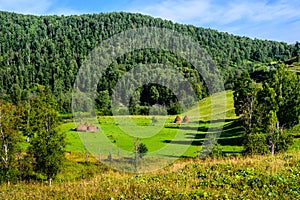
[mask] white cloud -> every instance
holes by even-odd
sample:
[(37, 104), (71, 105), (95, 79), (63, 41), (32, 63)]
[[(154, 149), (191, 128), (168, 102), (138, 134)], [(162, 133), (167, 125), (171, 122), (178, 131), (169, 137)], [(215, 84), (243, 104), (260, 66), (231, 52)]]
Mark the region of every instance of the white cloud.
[(165, 0), (161, 2), (162, 3), (151, 5), (141, 9), (141, 11), (145, 13), (150, 14), (153, 16), (160, 17), (171, 20), (179, 22), (181, 21), (182, 22), (192, 20), (200, 15), (205, 13), (209, 9), (210, 5), (208, 1), (189, 1), (181, 0), (177, 1), (171, 0)]
[(288, 2), (282, 1), (277, 1), (271, 4), (266, 1), (247, 1), (245, 2), (239, 2), (241, 3), (236, 2), (230, 3), (227, 8), (228, 12), (223, 12), (225, 18), (229, 18), (231, 14), (232, 15), (239, 16), (240, 18), (244, 17), (246, 19), (250, 21), (257, 22), (262, 22), (278, 20), (278, 21), (287, 20), (297, 17), (300, 17), (299, 9), (299, 5), (297, 8), (296, 4), (293, 4), (292, 1)]
[(48, 0), (0, 0), (0, 10), (26, 14), (37, 14), (37, 15), (45, 13), (49, 8), (51, 6), (51, 2)]
[(203, 24), (211, 23), (220, 24), (226, 24), (233, 23), (240, 20), (246, 20), (250, 22), (263, 22), (277, 20), (281, 21), (284, 20), (288, 20), (296, 17), (300, 18), (300, 6), (297, 0), (284, 1), (286, 0), (270, 2), (263, 0), (244, 1), (240, 0), (228, 1), (198, 0), (164, 0), (151, 5), (150, 0), (147, 6), (132, 8), (131, 11), (139, 12), (166, 19), (178, 22)]
[(245, 35), (253, 38), (256, 37), (264, 39), (272, 39), (290, 42), (300, 40), (299, 36), (299, 32), (290, 32), (286, 30), (298, 30), (299, 28), (295, 27), (291, 27), (290, 23), (294, 21), (300, 20), (300, 0), (227, 0), (229, 1), (221, 0), (159, 0), (153, 3), (153, 1), (149, 1), (142, 6), (132, 5), (129, 11), (138, 12), (153, 16), (171, 20), (177, 22), (199, 26), (214, 28), (220, 31), (226, 31), (234, 34)]
[(75, 15), (86, 14), (85, 12), (72, 9), (66, 8), (59, 8), (49, 11), (46, 12), (42, 14), (46, 15), (65, 15), (63, 16)]

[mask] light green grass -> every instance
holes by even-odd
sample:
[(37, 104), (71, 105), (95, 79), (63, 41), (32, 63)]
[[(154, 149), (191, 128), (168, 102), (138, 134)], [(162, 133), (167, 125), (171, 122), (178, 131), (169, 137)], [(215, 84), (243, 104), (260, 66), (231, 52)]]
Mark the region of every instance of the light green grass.
[[(233, 103), (233, 91), (228, 91), (225, 93), (220, 93), (204, 99), (199, 102), (199, 106), (195, 106), (187, 112), (180, 115), (183, 119), (184, 114), (190, 117), (191, 122), (178, 124), (173, 123), (175, 116), (155, 116), (157, 122), (153, 123), (150, 116), (107, 116), (98, 118), (100, 130), (95, 133), (79, 133), (70, 130), (76, 127), (76, 124), (72, 122), (62, 124), (60, 128), (66, 133), (68, 142), (67, 149), (68, 152), (84, 152), (84, 143), (86, 144), (87, 150), (96, 155), (100, 153), (105, 158), (110, 151), (115, 156), (119, 154), (123, 156), (132, 156), (134, 147), (133, 148), (134, 141), (136, 137), (141, 138), (141, 142), (145, 144), (149, 150), (148, 155), (153, 156), (158, 154), (173, 157), (197, 157), (201, 149), (202, 143), (210, 127), (220, 128), (224, 126), (219, 142), (222, 146), (222, 150), (226, 153), (239, 153), (242, 151), (241, 140), (241, 128), (235, 124), (235, 118)], [(226, 118), (225, 122), (211, 122), (210, 120), (218, 119), (222, 116)], [(160, 152), (156, 152), (161, 149), (165, 149)]]

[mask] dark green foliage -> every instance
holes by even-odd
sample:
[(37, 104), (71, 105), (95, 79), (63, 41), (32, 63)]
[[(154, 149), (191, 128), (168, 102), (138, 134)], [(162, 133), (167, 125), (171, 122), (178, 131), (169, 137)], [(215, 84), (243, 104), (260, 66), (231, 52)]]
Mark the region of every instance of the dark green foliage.
[(234, 102), (235, 112), (237, 116), (244, 114), (250, 111), (246, 110), (251, 107), (251, 103), (253, 103), (254, 90), (255, 90), (252, 80), (247, 72), (244, 72), (238, 80), (236, 80), (234, 91)]
[(138, 152), (139, 157), (142, 158), (148, 151), (148, 149), (144, 143), (139, 143), (138, 146), (137, 150)]
[[(253, 120), (258, 124), (259, 124), (259, 128), (266, 130), (273, 131), (275, 127), (283, 129), (290, 128), (294, 126), (299, 123), (300, 115), (300, 81), (299, 77), (294, 73), (289, 71), (285, 66), (279, 65), (276, 70), (273, 71), (269, 79), (262, 83), (262, 88), (257, 89), (256, 102), (254, 114), (257, 118)], [(273, 125), (273, 130), (269, 128)]]
[(168, 114), (173, 115), (181, 113), (183, 110), (178, 102), (174, 102), (174, 104), (173, 102), (167, 110)]
[(275, 144), (274, 149), (275, 152), (284, 152), (288, 150), (288, 147), (292, 145), (293, 143), (293, 139), (292, 135), (286, 132), (287, 131), (275, 130), (274, 133), (268, 134), (271, 138), (272, 142)]
[(105, 91), (100, 91), (98, 94), (98, 95), (95, 100), (96, 102), (98, 113), (100, 115), (109, 115), (113, 114), (111, 112), (111, 102), (110, 98), (109, 93), (106, 89)]
[(136, 105), (129, 108), (129, 113), (132, 115), (149, 115), (149, 110), (150, 106), (144, 106)]
[(22, 113), (18, 107), (10, 103), (0, 100), (0, 183), (3, 181), (16, 181), (19, 177), (20, 173), (19, 171), (18, 160), (22, 159), (20, 144), (22, 138), (18, 130), (20, 126), (21, 122), (21, 115)]
[(222, 149), (218, 143), (217, 139), (218, 139), (216, 134), (210, 133), (211, 134), (207, 136), (206, 140), (202, 146), (202, 148), (200, 154), (199, 153), (199, 158), (204, 159), (208, 157), (208, 156), (213, 158), (217, 158), (222, 156)]
[(20, 180), (24, 180), (29, 181), (27, 180), (37, 179), (37, 177), (35, 173), (34, 174), (34, 169), (33, 162), (34, 160), (32, 156), (33, 155), (27, 154), (23, 156), (18, 162), (19, 167), (19, 171), (20, 175), (19, 176)]
[(262, 82), (261, 85), (255, 83), (248, 77), (243, 77), (236, 85), (236, 89), (234, 93), (234, 100), (235, 110), (237, 115), (242, 114), (241, 120), (243, 121), (246, 135), (245, 144), (245, 152), (249, 154), (266, 154), (266, 144), (264, 144), (267, 136), (269, 137), (268, 141), (270, 147), (269, 151), (273, 154), (282, 151), (286, 151), (293, 142), (290, 135), (285, 132), (284, 129), (292, 127), (299, 123), (300, 111), (300, 83), (299, 76), (289, 71), (284, 65), (279, 65), (270, 72), (269, 78)]
[(268, 81), (271, 87), (273, 87), (276, 94), (276, 102), (278, 106), (277, 116), (279, 122), (279, 126), (285, 128), (290, 128), (294, 126), (299, 123), (300, 117), (300, 76), (299, 76), (292, 72), (288, 71), (287, 67), (283, 66), (279, 66), (277, 70), (274, 73), (272, 77)]
[(267, 144), (267, 135), (263, 133), (250, 133), (245, 135), (244, 148), (245, 155), (246, 154), (267, 154), (270, 152), (269, 148)]
[(217, 143), (218, 144), (214, 145), (212, 150), (210, 154), (210, 157), (213, 158), (221, 158), (223, 156), (222, 147), (221, 145)]
[[(232, 88), (234, 84), (234, 78), (239, 70), (252, 71), (255, 66), (251, 63), (264, 63), (289, 59), (295, 50), (295, 46), (284, 43), (258, 40), (252, 40), (246, 37), (240, 37), (218, 32), (214, 30), (199, 28), (191, 26), (176, 24), (166, 20), (157, 19), (139, 14), (117, 13), (71, 16), (39, 16), (22, 15), (0, 11), (0, 99), (5, 99), (15, 103), (26, 99), (27, 95), (36, 84), (45, 86), (55, 97), (58, 103), (57, 107), (59, 111), (67, 113), (71, 111), (71, 90), (78, 71), (89, 52), (104, 40), (117, 33), (134, 28), (149, 27), (159, 27), (171, 29), (190, 36), (208, 51), (221, 71), (227, 88)], [(188, 78), (192, 84), (198, 100), (208, 95), (205, 84), (196, 70), (185, 60), (162, 50), (145, 49), (138, 51), (131, 52), (118, 58), (113, 62), (98, 86), (99, 97), (97, 102), (100, 113), (105, 114), (110, 113), (107, 103), (107, 96), (100, 93), (108, 91), (110, 96), (115, 85), (123, 74), (139, 64), (155, 63), (170, 64)], [(175, 102), (167, 91), (156, 86), (151, 89), (153, 93), (149, 98), (145, 98), (144, 94), (141, 95), (141, 102), (135, 101), (138, 105), (153, 104), (165, 95), (166, 102)], [(179, 111), (166, 105), (174, 114)], [(127, 103), (125, 99), (121, 101), (125, 106)]]
[(64, 149), (66, 145), (65, 140), (65, 135), (58, 131), (57, 127), (58, 123), (58, 114), (56, 110), (52, 108), (51, 102), (53, 102), (52, 96), (45, 94), (42, 96), (38, 96), (30, 100), (31, 111), (30, 116), (29, 122), (31, 128), (27, 131), (31, 130), (31, 135), (29, 151), (28, 150), (29, 155), (32, 155), (33, 160), (34, 170), (41, 173), (46, 176), (49, 181), (50, 186), (52, 180), (56, 175), (62, 167), (62, 164), (64, 160)]
[(298, 63), (300, 64), (300, 43), (298, 42), (296, 42), (295, 47), (295, 53), (296, 51), (295, 55)]

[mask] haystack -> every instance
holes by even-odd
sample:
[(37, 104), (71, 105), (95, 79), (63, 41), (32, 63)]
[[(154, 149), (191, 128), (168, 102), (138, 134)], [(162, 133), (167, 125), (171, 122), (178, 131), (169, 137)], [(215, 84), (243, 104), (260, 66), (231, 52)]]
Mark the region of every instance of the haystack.
[(91, 125), (87, 127), (87, 131), (92, 132), (94, 132), (98, 131), (98, 127), (94, 126), (96, 125), (91, 124)]
[(175, 121), (174, 119), (174, 123), (180, 123), (182, 121), (180, 116), (176, 116)]
[(184, 116), (183, 120), (181, 121), (185, 123), (190, 122), (190, 120), (188, 116)]
[(77, 126), (76, 130), (82, 132), (86, 132), (87, 130), (87, 124), (83, 124), (81, 123)]

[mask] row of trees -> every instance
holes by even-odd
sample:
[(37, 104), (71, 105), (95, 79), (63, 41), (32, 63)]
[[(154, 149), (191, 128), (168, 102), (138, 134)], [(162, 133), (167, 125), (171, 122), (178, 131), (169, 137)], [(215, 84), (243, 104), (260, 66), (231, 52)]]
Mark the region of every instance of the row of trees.
[(234, 95), (234, 101), (235, 111), (237, 116), (241, 115), (241, 120), (245, 129), (245, 152), (252, 154), (263, 154), (269, 152), (273, 154), (280, 151), (285, 151), (292, 142), (292, 137), (285, 131), (299, 123), (300, 117), (300, 78), (294, 73), (289, 71), (287, 67), (283, 65), (279, 65), (276, 69), (272, 69), (269, 73), (267, 79), (260, 83), (254, 82), (247, 73), (243, 74), (236, 84)]
[(34, 95), (21, 104), (15, 105), (0, 99), (0, 183), (6, 181), (27, 180), (39, 176), (39, 174), (45, 177), (49, 180), (49, 184), (51, 185), (52, 179), (59, 171), (64, 158), (65, 137), (63, 133), (59, 132), (57, 128), (58, 122), (58, 114), (53, 107), (55, 103), (50, 95), (44, 93), (38, 96)]

